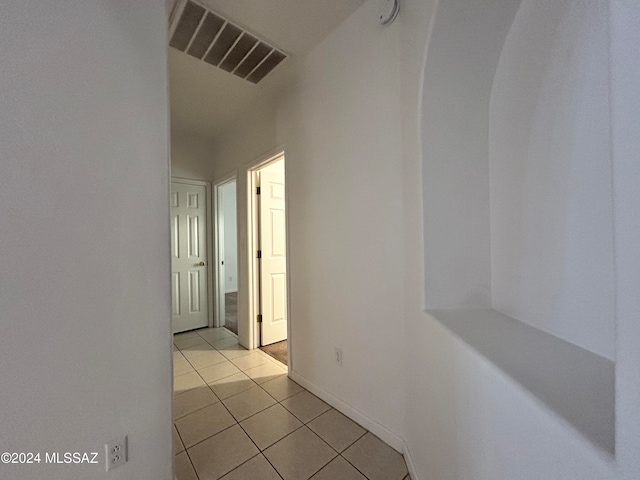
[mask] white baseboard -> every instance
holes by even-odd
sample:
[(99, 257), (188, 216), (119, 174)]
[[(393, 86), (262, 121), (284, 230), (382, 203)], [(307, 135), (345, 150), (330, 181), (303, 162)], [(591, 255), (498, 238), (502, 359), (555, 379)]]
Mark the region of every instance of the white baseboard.
[[(358, 410), (312, 383), (308, 380), (294, 371), (290, 369), (289, 374), (290, 378), (327, 403), (381, 439), (395, 450), (402, 454), (407, 450), (404, 440), (399, 436)], [(413, 478), (414, 474), (410, 472)]]
[(416, 480), (419, 478), (416, 471), (411, 455), (409, 448), (405, 441), (403, 439), (403, 454), (406, 465), (409, 472), (410, 477), (412, 480)]

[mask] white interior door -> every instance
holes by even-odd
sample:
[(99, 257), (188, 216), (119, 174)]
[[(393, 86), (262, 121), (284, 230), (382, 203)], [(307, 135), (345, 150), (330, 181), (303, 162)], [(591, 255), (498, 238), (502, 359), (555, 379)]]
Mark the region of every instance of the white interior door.
[(261, 251), (260, 270), (260, 298), (262, 319), (261, 330), (261, 344), (266, 345), (287, 339), (286, 243), (285, 198), (285, 183), (284, 160), (279, 160), (259, 170), (260, 196), (260, 247)]
[(171, 241), (172, 263), (172, 328), (175, 333), (208, 326), (207, 278), (206, 209), (206, 186), (172, 182), (171, 187)]

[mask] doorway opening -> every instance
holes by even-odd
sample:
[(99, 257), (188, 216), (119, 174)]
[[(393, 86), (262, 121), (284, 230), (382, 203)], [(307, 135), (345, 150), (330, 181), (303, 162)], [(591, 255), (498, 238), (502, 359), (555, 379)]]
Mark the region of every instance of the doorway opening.
[(216, 214), (215, 231), (216, 255), (216, 292), (217, 316), (215, 326), (224, 327), (238, 336), (238, 268), (237, 213), (237, 186), (236, 177), (234, 176), (215, 185)]
[(287, 366), (290, 362), (288, 307), (288, 296), (287, 224), (285, 186), (285, 158), (283, 151), (249, 169), (248, 173), (251, 197), (249, 213), (250, 237), (252, 244), (249, 250), (251, 270), (250, 297), (251, 318), (254, 322), (254, 343), (261, 349)]

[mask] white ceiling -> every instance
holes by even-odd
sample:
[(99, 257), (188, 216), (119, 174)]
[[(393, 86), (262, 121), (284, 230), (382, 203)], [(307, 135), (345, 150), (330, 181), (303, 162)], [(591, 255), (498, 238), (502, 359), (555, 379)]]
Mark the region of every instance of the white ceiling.
[(291, 55), (257, 86), (173, 48), (169, 48), (170, 98), (172, 129), (189, 132), (205, 137), (216, 138), (225, 126), (259, 99), (272, 93), (278, 85), (285, 81), (295, 60), (309, 51), (322, 40), (364, 2), (364, 0), (198, 0), (201, 4), (260, 37)]

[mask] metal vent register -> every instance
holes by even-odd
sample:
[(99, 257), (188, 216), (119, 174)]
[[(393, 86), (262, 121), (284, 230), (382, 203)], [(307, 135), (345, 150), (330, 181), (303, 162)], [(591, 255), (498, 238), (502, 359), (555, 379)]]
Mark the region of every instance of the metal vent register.
[(178, 4), (170, 28), (170, 46), (255, 84), (259, 82), (288, 56), (284, 53), (217, 14), (194, 2), (188, 0)]

